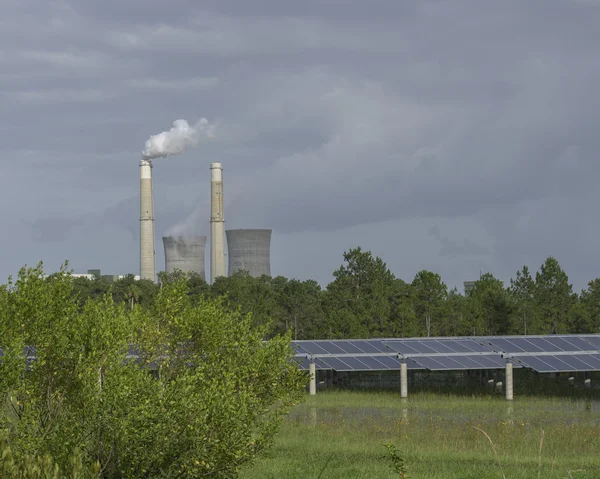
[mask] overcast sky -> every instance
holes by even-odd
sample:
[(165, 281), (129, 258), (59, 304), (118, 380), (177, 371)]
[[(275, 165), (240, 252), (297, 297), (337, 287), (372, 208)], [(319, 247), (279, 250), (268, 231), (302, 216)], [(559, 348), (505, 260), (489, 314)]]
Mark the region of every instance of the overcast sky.
[(328, 283), (347, 249), (359, 246), (381, 257), (397, 276), (409, 282), (421, 268), (439, 272), (450, 288), (488, 271), (507, 283), (524, 264), (536, 271), (548, 255), (556, 256), (578, 291), (600, 274), (598, 206), (600, 162), (600, 2), (596, 0), (430, 0), (416, 1), (378, 0), (102, 0), (54, 1), (4, 0), (0, 20), (0, 126), (2, 223), (0, 269), (2, 283), (22, 265), (44, 260), (47, 270), (55, 270), (66, 258), (77, 273), (96, 267), (108, 274), (139, 272), (139, 159), (145, 141), (180, 117), (194, 123), (203, 117), (218, 126), (214, 140), (182, 155), (153, 161), (158, 271), (165, 268), (161, 236), (175, 232), (209, 234), (210, 162), (223, 162), (226, 228), (272, 228), (272, 274)]

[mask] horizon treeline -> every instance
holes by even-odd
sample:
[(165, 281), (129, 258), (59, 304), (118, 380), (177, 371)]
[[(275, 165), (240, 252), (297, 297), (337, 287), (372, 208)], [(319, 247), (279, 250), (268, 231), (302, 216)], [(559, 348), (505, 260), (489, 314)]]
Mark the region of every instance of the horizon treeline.
[(82, 305), (90, 298), (98, 298), (110, 292), (115, 300), (124, 302), (129, 309), (149, 307), (162, 285), (184, 276), (193, 302), (205, 298), (223, 297), (228, 307), (252, 314), (254, 323), (269, 326), (270, 336), (291, 329), (293, 339), (329, 339), (391, 337), (404, 337), (596, 333), (600, 331), (600, 278), (592, 279), (581, 293), (574, 292), (567, 275), (554, 257), (548, 257), (537, 272), (531, 273), (526, 265), (517, 272), (506, 287), (490, 273), (482, 275), (470, 292), (463, 294), (455, 288), (449, 290), (438, 273), (425, 270), (417, 272), (410, 283), (395, 277), (382, 259), (358, 247), (344, 253), (342, 265), (333, 274), (334, 280), (323, 289), (315, 280), (300, 281), (279, 276), (254, 278), (243, 272), (227, 277), (218, 277), (211, 286), (197, 274), (159, 273), (159, 284), (146, 280), (136, 281), (132, 275), (112, 283), (104, 279), (74, 278), (74, 289)]

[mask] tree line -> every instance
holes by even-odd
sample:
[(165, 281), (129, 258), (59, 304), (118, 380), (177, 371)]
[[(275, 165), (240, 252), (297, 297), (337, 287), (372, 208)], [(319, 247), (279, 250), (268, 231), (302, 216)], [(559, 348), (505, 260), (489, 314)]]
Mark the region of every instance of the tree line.
[(590, 281), (587, 288), (579, 293), (574, 292), (567, 275), (555, 257), (549, 257), (533, 275), (525, 265), (519, 270), (506, 286), (491, 274), (483, 274), (471, 290), (463, 294), (455, 288), (449, 289), (438, 273), (425, 270), (417, 272), (410, 284), (396, 277), (382, 259), (358, 247), (344, 252), (343, 263), (333, 274), (334, 280), (323, 289), (315, 280), (300, 281), (279, 276), (254, 278), (244, 272), (216, 279), (211, 286), (197, 274), (160, 273), (158, 284), (147, 281), (135, 281), (133, 275), (112, 283), (102, 279), (75, 278), (74, 291), (82, 305), (90, 298), (98, 298), (110, 291), (115, 301), (125, 302), (133, 310), (137, 304), (143, 309), (152, 304), (162, 286), (185, 279), (192, 302), (220, 298), (230, 309), (252, 314), (253, 323), (267, 327), (268, 337), (290, 330), (294, 339), (314, 339), (388, 337), (418, 337), (485, 335), (600, 333), (600, 277)]

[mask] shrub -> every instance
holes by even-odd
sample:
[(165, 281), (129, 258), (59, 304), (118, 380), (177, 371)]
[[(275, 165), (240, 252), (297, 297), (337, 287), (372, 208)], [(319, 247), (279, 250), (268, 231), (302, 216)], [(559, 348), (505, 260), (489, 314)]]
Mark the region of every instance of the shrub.
[[(80, 451), (85, 464), (99, 463), (104, 477), (209, 477), (222, 478), (235, 477), (241, 465), (251, 462), (272, 443), (272, 439), (289, 407), (301, 398), (308, 377), (291, 362), (290, 336), (279, 336), (263, 343), (266, 329), (252, 327), (251, 317), (227, 310), (220, 301), (206, 300), (192, 306), (183, 280), (170, 283), (161, 289), (152, 308), (129, 311), (121, 304), (115, 304), (110, 294), (98, 300), (88, 300), (81, 309), (72, 292), (72, 279), (64, 266), (59, 273), (43, 279), (41, 265), (36, 268), (23, 268), (14, 284), (10, 281), (0, 292), (0, 336), (4, 353), (0, 366), (0, 399), (6, 406), (0, 408), (0, 428), (6, 428), (14, 458), (50, 455), (59, 467), (67, 471), (74, 451)], [(23, 355), (26, 345), (35, 347), (35, 360)]]

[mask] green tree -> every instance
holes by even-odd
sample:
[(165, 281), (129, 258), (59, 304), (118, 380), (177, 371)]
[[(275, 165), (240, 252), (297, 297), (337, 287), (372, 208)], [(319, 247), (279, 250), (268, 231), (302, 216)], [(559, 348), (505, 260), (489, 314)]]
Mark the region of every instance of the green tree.
[(267, 335), (271, 334), (273, 326), (273, 318), (277, 311), (276, 292), (273, 287), (271, 277), (264, 275), (258, 278), (253, 278), (247, 271), (240, 271), (228, 277), (217, 277), (211, 287), (211, 294), (215, 297), (223, 297), (232, 310), (238, 310), (243, 314), (251, 313), (253, 320), (256, 325), (264, 325), (268, 326)]
[(572, 305), (569, 311), (567, 319), (567, 327), (566, 331), (571, 334), (577, 334), (594, 333), (595, 331), (592, 319), (590, 312), (583, 301), (574, 293), (572, 296)]
[(291, 329), (294, 339), (314, 339), (319, 338), (317, 334), (319, 330), (323, 316), (320, 299), (321, 289), (320, 285), (314, 280), (302, 281), (294, 279), (286, 282), (279, 292), (277, 302), (281, 308), (282, 312), (282, 319), (284, 330)]
[(188, 294), (191, 298), (193, 303), (196, 304), (204, 298), (209, 297), (212, 295), (210, 287), (204, 277), (195, 272), (184, 272), (180, 270), (176, 270), (173, 272), (162, 272), (158, 273), (159, 284), (161, 285), (170, 284), (179, 281), (185, 281), (188, 289)]
[[(427, 337), (431, 336), (432, 330), (436, 329), (440, 330), (445, 328), (443, 323), (446, 317), (445, 310), (447, 295), (447, 286), (441, 279), (440, 275), (426, 270), (421, 270), (415, 276), (412, 283), (412, 288), (416, 313), (418, 318), (424, 323)], [(434, 319), (438, 322), (433, 328), (432, 324)]]
[(537, 310), (540, 316), (539, 324), (540, 330), (536, 332), (543, 334), (555, 334), (567, 332), (568, 317), (572, 304), (572, 287), (569, 283), (567, 274), (563, 271), (556, 259), (549, 256), (541, 267), (540, 271), (536, 273), (535, 289), (535, 293), (534, 297)]
[(369, 252), (357, 247), (344, 253), (344, 264), (333, 273), (334, 281), (327, 286), (323, 304), (330, 330), (336, 337), (376, 337), (385, 336), (389, 329), (390, 313), (390, 303), (389, 299), (393, 291), (395, 278), (381, 258), (375, 257)]
[(389, 337), (414, 337), (420, 335), (420, 329), (414, 307), (412, 289), (411, 285), (400, 279), (395, 279), (389, 299), (390, 303), (390, 322)]
[(103, 297), (110, 289), (110, 283), (105, 279), (97, 277), (91, 280), (85, 277), (79, 277), (73, 279), (73, 294), (79, 298), (81, 306), (89, 299), (98, 299)]
[(445, 336), (452, 336), (469, 335), (473, 334), (472, 330), (472, 326), (469, 320), (469, 298), (467, 298), (458, 292), (457, 288), (453, 288), (448, 294), (448, 320), (445, 327), (441, 333)]
[[(69, 470), (69, 460), (80, 450), (87, 464), (99, 463), (105, 478), (169, 477), (190, 478), (200, 477), (233, 478), (242, 465), (250, 462), (270, 445), (286, 411), (302, 397), (308, 377), (291, 362), (290, 336), (278, 336), (264, 343), (265, 327), (254, 327), (251, 316), (229, 311), (219, 300), (205, 300), (194, 306), (184, 280), (164, 285), (149, 308), (134, 306), (133, 311), (109, 294), (98, 300), (88, 300), (81, 309), (73, 293), (73, 280), (64, 270), (49, 280), (43, 280), (41, 267), (22, 269), (16, 282), (0, 289), (0, 336), (4, 353), (0, 367), (0, 398), (8, 407), (0, 408), (0, 429), (6, 429), (12, 453), (17, 461), (32, 455), (51, 458), (63, 470)], [(24, 355), (25, 346), (33, 346), (34, 361)]]
[(585, 332), (596, 333), (600, 332), (600, 278), (596, 278), (588, 283), (587, 289), (582, 291), (580, 298), (581, 298), (581, 305), (585, 311), (588, 323), (586, 327), (587, 331), (580, 331)]
[(483, 327), (486, 334), (491, 335), (508, 334), (510, 327), (510, 314), (511, 310), (508, 295), (501, 280), (496, 279), (492, 274), (488, 273), (481, 276), (470, 295), (470, 300), (472, 304), (472, 311), (475, 316), (475, 324)]
[(511, 278), (508, 290), (512, 304), (512, 313), (511, 317), (512, 327), (512, 332), (524, 334), (528, 334), (528, 330), (536, 330), (535, 323), (535, 314), (536, 310), (535, 303), (535, 282), (531, 275), (526, 265), (519, 271), (517, 271), (515, 279)]

